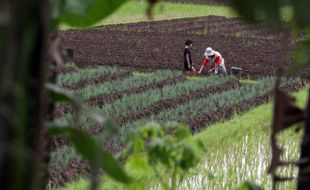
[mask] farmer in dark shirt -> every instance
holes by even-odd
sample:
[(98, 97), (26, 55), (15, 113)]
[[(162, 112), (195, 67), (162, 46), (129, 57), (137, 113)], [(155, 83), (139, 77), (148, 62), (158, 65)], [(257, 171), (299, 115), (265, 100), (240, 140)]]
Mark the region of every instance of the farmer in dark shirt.
[(185, 44), (184, 55), (184, 68), (186, 72), (190, 72), (195, 73), (196, 71), (196, 70), (193, 65), (191, 50), (191, 49), (193, 45), (193, 41), (191, 40), (186, 40)]

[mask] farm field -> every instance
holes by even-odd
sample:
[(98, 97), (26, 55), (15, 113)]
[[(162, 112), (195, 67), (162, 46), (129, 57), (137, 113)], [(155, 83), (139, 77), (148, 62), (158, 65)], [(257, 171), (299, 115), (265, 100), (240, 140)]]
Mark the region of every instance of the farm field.
[(2, 0), (0, 6), (0, 190), (209, 190), (310, 190), (310, 0), (110, 0)]
[[(232, 66), (244, 68), (245, 77), (252, 78), (258, 78), (263, 75), (273, 75), (279, 66), (288, 67), (294, 64), (294, 58), (289, 56), (292, 51), (303, 38), (303, 35), (296, 39), (292, 38), (289, 31), (276, 32), (268, 30), (266, 27), (259, 25), (250, 25), (243, 22), (236, 18), (228, 18), (217, 16), (209, 16), (207, 17), (191, 18), (181, 19), (170, 21), (146, 22), (131, 24), (112, 25), (85, 30), (69, 30), (62, 33), (63, 43), (63, 47), (75, 49), (75, 61), (78, 67), (82, 68), (101, 65), (112, 66), (129, 67), (141, 71), (145, 70), (164, 69), (182, 69), (182, 54), (184, 39), (191, 38), (194, 42), (194, 47), (197, 51), (193, 52), (195, 68), (198, 68), (202, 62), (204, 49), (209, 46), (220, 52), (223, 55), (228, 71)], [(301, 75), (308, 73), (304, 71)]]
[[(247, 143), (252, 145), (242, 159), (251, 159), (250, 163), (260, 164), (265, 167), (270, 158), (263, 155), (259, 161), (251, 156), (256, 151), (254, 144), (258, 141), (260, 154), (265, 155), (270, 147), (266, 142), (270, 130), (265, 130), (271, 118), (270, 104), (265, 104), (272, 100), (277, 71), (280, 66), (286, 69), (296, 63), (292, 52), (306, 37), (302, 35), (294, 37), (289, 26), (281, 31), (274, 31), (261, 24), (249, 24), (237, 18), (228, 6), (221, 6), (229, 0), (216, 1), (217, 5), (184, 4), (188, 1), (171, 1), (175, 3), (162, 2), (155, 9), (155, 21), (147, 21), (144, 12), (147, 4), (131, 0), (108, 18), (87, 29), (73, 29), (65, 25), (59, 34), (62, 39), (62, 47), (74, 49), (74, 63), (57, 68), (57, 85), (67, 90), (95, 111), (110, 118), (112, 127), (100, 125), (85, 112), (81, 112), (74, 105), (60, 104), (56, 106), (54, 116), (59, 121), (89, 133), (110, 153), (116, 156), (126, 147), (125, 141), (130, 131), (150, 121), (154, 121), (160, 124), (172, 121), (186, 124), (197, 138), (212, 139), (206, 143), (212, 148), (204, 155), (202, 166), (182, 185), (182, 189), (191, 189), (191, 183), (199, 189), (227, 189), (245, 180), (259, 178), (258, 183), (270, 188), (270, 181), (262, 170), (249, 165), (244, 165), (236, 158), (228, 159), (225, 153), (232, 142), (234, 135), (240, 137), (234, 147), (234, 157), (243, 152)], [(59, 136), (53, 139), (49, 167), (50, 176), (49, 183), (52, 187), (61, 187), (70, 182), (68, 189), (77, 189), (86, 186), (85, 180), (73, 181), (83, 176), (88, 176), (91, 168), (74, 150), (67, 137)], [(229, 76), (191, 75), (182, 73), (184, 40), (192, 38), (194, 47), (193, 54), (194, 66), (198, 69), (202, 63), (204, 50), (210, 46), (222, 54), (229, 73)], [(288, 92), (294, 92), (303, 88), (307, 85), (305, 77), (309, 70), (305, 70), (290, 77), (281, 77), (281, 90)], [(215, 176), (215, 181), (205, 184), (199, 183), (201, 177), (208, 178), (208, 168)], [(102, 189), (122, 189), (122, 187), (109, 181)], [(232, 66), (244, 69), (240, 76), (233, 76), (231, 70)], [(227, 167), (228, 163), (243, 166), (237, 171), (232, 167)], [(254, 116), (265, 109), (269, 110), (260, 117)], [(157, 188), (155, 181), (150, 177), (149, 184)], [(224, 126), (235, 126), (235, 128), (225, 132)], [(283, 137), (293, 144), (293, 139), (288, 135)], [(257, 173), (245, 174), (247, 170), (252, 170)], [(306, 94), (304, 89), (297, 95), (299, 99), (301, 93)], [(289, 170), (284, 174), (291, 174), (295, 171)], [(296, 157), (296, 151), (288, 152)], [(292, 184), (285, 184), (284, 187), (292, 187)], [(214, 160), (220, 160), (217, 167)], [(249, 125), (254, 125), (255, 129), (250, 129)], [(218, 184), (225, 179), (226, 184)], [(198, 0), (190, 3), (203, 3)], [(288, 19), (289, 15), (284, 15), (284, 19)], [(213, 0), (205, 2), (213, 4)], [(286, 6), (284, 12), (289, 12)], [(240, 131), (236, 129), (241, 124)], [(238, 178), (238, 172), (243, 175)], [(264, 120), (253, 121), (257, 118)], [(215, 137), (214, 132), (220, 135)], [(226, 169), (221, 171), (226, 164)], [(236, 122), (240, 118), (244, 119)]]
[[(168, 121), (175, 121), (187, 124), (193, 133), (197, 133), (204, 129), (208, 125), (231, 118), (237, 113), (242, 113), (256, 106), (267, 102), (272, 96), (272, 92), (275, 81), (275, 77), (263, 77), (255, 83), (241, 83), (238, 78), (232, 75), (225, 77), (218, 76), (200, 77), (187, 76), (176, 70), (162, 70), (150, 72), (134, 72), (129, 69), (122, 67), (100, 66), (96, 68), (78, 69), (78, 71), (60, 74), (57, 79), (57, 84), (67, 89), (99, 113), (106, 115), (114, 119), (119, 130), (117, 134), (111, 135), (108, 130), (98, 124), (87, 116), (87, 114), (81, 114), (77, 122), (75, 110), (72, 105), (65, 104), (61, 104), (56, 107), (55, 116), (62, 122), (67, 123), (71, 126), (75, 126), (93, 135), (111, 153), (116, 154), (124, 148), (124, 143), (128, 133), (132, 129), (141, 125), (149, 121), (155, 121), (159, 123), (164, 123)], [(85, 162), (75, 153), (73, 148), (68, 143), (68, 139), (64, 137), (56, 137), (53, 142), (50, 166), (50, 170), (51, 176), (50, 180), (51, 184), (57, 186), (76, 178), (81, 174), (85, 174), (89, 172), (89, 168)], [(297, 90), (303, 86), (303, 82), (301, 78), (283, 78), (281, 85), (284, 90), (289, 91)]]
[[(207, 152), (202, 153), (204, 159), (201, 164), (192, 170), (190, 174), (178, 188), (182, 189), (231, 189), (240, 185), (245, 180), (250, 180), (259, 184), (266, 189), (271, 189), (271, 181), (265, 171), (269, 163), (270, 157), (267, 155), (270, 148), (268, 141), (270, 130), (269, 126), (272, 113), (272, 104), (268, 103), (257, 107), (242, 115), (235, 115), (233, 119), (229, 121), (216, 124), (210, 126), (205, 130), (195, 135), (194, 139), (207, 140)], [(280, 142), (285, 148), (285, 160), (294, 159), (298, 156), (298, 139), (301, 134), (293, 131), (295, 130), (290, 130), (280, 135)], [(158, 182), (155, 178), (154, 173), (148, 169), (142, 168), (138, 169), (130, 166), (130, 163), (127, 167), (131, 174), (144, 182), (148, 188), (154, 187), (158, 189)], [(87, 188), (88, 184), (86, 179), (82, 178), (69, 184), (59, 190), (81, 190)], [(100, 189), (128, 189), (128, 187), (124, 186), (109, 179), (103, 179), (104, 183)], [(294, 94), (300, 107), (304, 105), (307, 98), (307, 94), (306, 90), (302, 90)], [(280, 184), (279, 188), (284, 189), (293, 189), (297, 184), (293, 181)], [(288, 174), (296, 176), (296, 170), (290, 169), (286, 170), (282, 170), (284, 176)], [(239, 167), (235, 167), (236, 163)], [(254, 121), (253, 117), (257, 118)]]

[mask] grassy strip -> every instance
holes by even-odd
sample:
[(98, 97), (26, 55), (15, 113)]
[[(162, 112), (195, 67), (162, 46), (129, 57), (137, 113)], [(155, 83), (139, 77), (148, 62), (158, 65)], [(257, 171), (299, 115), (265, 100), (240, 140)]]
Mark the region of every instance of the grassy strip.
[(256, 80), (244, 79), (245, 80), (240, 80), (240, 83), (243, 84), (256, 84), (260, 82)]
[[(212, 188), (201, 188), (201, 186), (197, 186), (198, 189), (223, 189), (223, 183), (230, 184), (231, 186), (227, 188), (230, 189), (240, 183), (241, 176), (246, 177), (248, 171), (257, 170), (260, 165), (254, 164), (247, 158), (248, 156), (253, 158), (253, 153), (257, 152), (257, 143), (260, 139), (262, 135), (268, 138), (269, 134), (268, 125), (269, 127), (272, 116), (272, 103), (268, 103), (257, 107), (242, 115), (236, 115), (232, 120), (210, 126), (198, 134), (194, 136), (194, 138), (203, 140), (207, 146), (207, 152), (202, 154), (206, 161), (209, 160), (214, 160), (213, 162), (207, 165), (204, 163), (192, 172), (201, 174), (199, 179), (199, 183), (210, 179), (209, 174), (212, 169), (212, 163), (216, 163), (222, 172), (227, 164), (225, 161), (227, 148), (223, 149), (223, 147), (228, 147), (230, 151), (234, 151), (238, 155), (237, 159), (240, 160), (240, 154), (245, 155), (245, 159), (248, 165), (247, 171), (242, 171), (246, 173), (231, 173), (226, 181), (220, 180), (221, 174), (216, 175), (213, 181), (216, 187)], [(151, 187), (157, 183), (154, 175), (150, 170), (139, 168), (126, 168), (134, 177), (142, 180)], [(60, 190), (80, 190), (88, 188), (89, 184), (88, 180), (82, 178), (80, 179), (69, 183), (64, 187), (57, 189)], [(101, 190), (110, 189), (130, 189), (128, 186), (126, 187), (110, 179), (104, 178), (102, 186), (100, 188)], [(242, 138), (247, 134), (256, 134), (251, 136), (253, 144), (246, 149), (232, 148), (232, 145), (242, 144), (244, 139)], [(307, 98), (307, 90), (302, 90), (295, 94), (299, 105), (301, 106), (305, 105)], [(197, 181), (189, 179), (185, 180), (185, 184), (182, 184), (182, 189), (193, 189), (194, 182)], [(286, 138), (295, 139), (290, 135), (285, 135)], [(261, 168), (264, 172), (265, 168)], [(189, 180), (191, 184), (188, 184)], [(214, 155), (219, 155), (215, 157)]]
[(89, 68), (81, 70), (78, 71), (80, 72), (72, 73), (61, 74), (57, 76), (56, 84), (60, 86), (69, 85), (77, 83), (83, 80), (86, 80), (92, 78), (98, 77), (104, 75), (112, 75), (126, 70), (116, 67), (98, 66), (100, 67), (93, 68)]
[[(154, 20), (156, 21), (169, 19), (186, 18), (204, 16), (213, 15), (229, 17), (233, 17), (237, 15), (233, 10), (233, 9), (228, 6), (218, 5), (203, 5), (185, 4), (162, 2), (155, 4), (154, 11)], [(147, 2), (139, 0), (131, 0), (126, 3), (110, 16), (94, 25), (97, 26), (112, 24), (133, 23), (145, 21), (149, 21), (146, 15)], [(66, 25), (62, 25), (60, 29), (64, 30), (72, 28), (72, 27)]]

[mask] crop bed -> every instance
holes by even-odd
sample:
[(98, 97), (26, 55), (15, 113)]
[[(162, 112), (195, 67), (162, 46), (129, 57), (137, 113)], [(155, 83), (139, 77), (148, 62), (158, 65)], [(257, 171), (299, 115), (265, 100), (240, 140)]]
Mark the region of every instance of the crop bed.
[(63, 43), (63, 47), (75, 49), (75, 61), (78, 67), (88, 67), (101, 65), (127, 67), (137, 70), (143, 70), (174, 69), (183, 70), (183, 51), (185, 39), (190, 38), (194, 40), (194, 48), (199, 51), (193, 52), (193, 57), (196, 69), (202, 62), (204, 49), (209, 46), (220, 52), (225, 59), (225, 63), (229, 71), (232, 66), (240, 67), (244, 69), (244, 73), (251, 78), (257, 78), (275, 74), (278, 67), (287, 67), (294, 64), (294, 59), (287, 56), (296, 46), (302, 37), (292, 40), (288, 29), (278, 32), (271, 31), (262, 25), (250, 25), (236, 18), (228, 18), (216, 16), (210, 16), (206, 17), (192, 18), (154, 22), (146, 22), (134, 24), (125, 24), (100, 27), (87, 30), (70, 30), (62, 33)]
[[(124, 141), (129, 131), (133, 128), (138, 127), (147, 121), (156, 121), (160, 123), (164, 123), (168, 121), (175, 121), (185, 123), (189, 125), (193, 132), (197, 132), (209, 125), (223, 119), (229, 119), (235, 112), (240, 113), (248, 110), (253, 107), (268, 101), (272, 94), (275, 77), (264, 77), (256, 84), (251, 84), (242, 85), (236, 77), (230, 75), (225, 77), (218, 76), (198, 77), (190, 77), (183, 75), (180, 71), (164, 70), (153, 72), (134, 73), (122, 67), (115, 67), (101, 66), (92, 68), (80, 69), (74, 72), (69, 72), (62, 74), (57, 77), (57, 84), (67, 88), (71, 93), (77, 96), (99, 113), (106, 115), (114, 119), (119, 127), (119, 132), (113, 135), (103, 126), (98, 124), (83, 113), (80, 115), (79, 120), (76, 119), (72, 105), (57, 105), (56, 114), (59, 120), (93, 135), (102, 145), (105, 149), (113, 154), (120, 152), (124, 147)], [(76, 178), (80, 175), (89, 173), (89, 166), (77, 155), (65, 136), (54, 137), (51, 148), (52, 150), (49, 168), (50, 174), (50, 185), (55, 186), (63, 185), (66, 182)], [(282, 81), (282, 88), (288, 91), (292, 91), (299, 88), (303, 85), (300, 78), (284, 78)], [(127, 75), (120, 76), (120, 73), (130, 73)]]

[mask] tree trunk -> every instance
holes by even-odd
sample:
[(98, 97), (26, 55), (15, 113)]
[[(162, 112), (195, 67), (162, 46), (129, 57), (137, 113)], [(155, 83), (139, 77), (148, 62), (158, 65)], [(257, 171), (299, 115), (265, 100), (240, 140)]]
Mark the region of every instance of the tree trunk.
[(301, 147), (301, 152), (300, 159), (302, 163), (302, 164), (299, 165), (298, 182), (298, 190), (308, 190), (310, 187), (310, 141), (310, 88), (308, 94), (309, 94), (307, 107), (306, 112), (306, 116), (305, 129), (304, 136), (302, 140)]
[(45, 179), (47, 172), (47, 164), (43, 162), (44, 156), (43, 147), (46, 143), (42, 137), (44, 132), (43, 128), (44, 120), (47, 108), (44, 88), (46, 68), (45, 59), (45, 43), (47, 38), (49, 13), (48, 6), (48, 0), (3, 0), (0, 4), (0, 37), (1, 41), (0, 54), (1, 61), (0, 68), (0, 136), (0, 190), (23, 189), (23, 190), (34, 189), (45, 189), (46, 185)]

